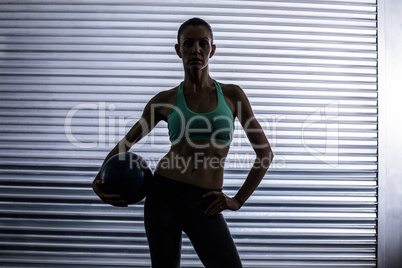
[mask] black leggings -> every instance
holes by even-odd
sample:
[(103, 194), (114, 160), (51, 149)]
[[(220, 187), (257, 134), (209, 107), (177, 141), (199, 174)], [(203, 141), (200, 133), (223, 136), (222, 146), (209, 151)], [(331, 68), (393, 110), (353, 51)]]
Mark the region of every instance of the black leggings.
[(237, 268), (242, 266), (237, 250), (222, 213), (212, 216), (208, 216), (203, 212), (212, 200), (207, 198), (202, 198), (203, 195), (211, 190), (176, 181), (155, 173), (151, 189), (146, 199), (144, 211), (146, 232), (150, 249), (152, 264), (152, 268), (173, 268), (180, 267), (182, 230), (187, 234), (204, 266), (208, 268), (221, 267)]

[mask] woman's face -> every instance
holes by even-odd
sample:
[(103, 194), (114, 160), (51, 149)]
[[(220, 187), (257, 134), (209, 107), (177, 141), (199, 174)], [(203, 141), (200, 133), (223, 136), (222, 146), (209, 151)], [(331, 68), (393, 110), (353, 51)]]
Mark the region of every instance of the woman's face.
[(175, 48), (177, 55), (181, 58), (183, 62), (184, 68), (193, 70), (196, 69), (201, 70), (208, 66), (209, 60), (213, 55), (217, 46), (212, 45), (211, 35), (208, 29), (204, 26), (189, 26), (184, 29), (179, 37), (180, 44), (176, 44)]

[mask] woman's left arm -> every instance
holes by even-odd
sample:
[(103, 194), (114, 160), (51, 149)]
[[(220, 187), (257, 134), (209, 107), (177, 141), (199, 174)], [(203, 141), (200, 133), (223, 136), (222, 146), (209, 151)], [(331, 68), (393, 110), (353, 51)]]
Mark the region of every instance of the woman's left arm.
[[(232, 93), (234, 94), (230, 94), (231, 100), (235, 102), (236, 107), (235, 114), (238, 118), (256, 154), (256, 158), (252, 167), (245, 181), (235, 196), (231, 198), (222, 193), (220, 194), (214, 193), (220, 196), (213, 202), (211, 204), (206, 211), (207, 214), (212, 215), (218, 213), (224, 209), (237, 210), (241, 207), (252, 194), (258, 186), (263, 178), (273, 159), (274, 155), (270, 145), (261, 126), (255, 117), (248, 99), (243, 90), (237, 86), (233, 86)], [(206, 194), (206, 196), (211, 194), (213, 192)]]

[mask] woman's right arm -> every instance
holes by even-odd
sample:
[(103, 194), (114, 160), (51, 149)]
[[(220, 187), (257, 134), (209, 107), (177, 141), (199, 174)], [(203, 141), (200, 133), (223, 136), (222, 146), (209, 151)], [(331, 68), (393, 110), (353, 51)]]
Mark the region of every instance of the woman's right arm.
[(139, 141), (151, 131), (157, 124), (160, 121), (164, 118), (160, 112), (155, 108), (160, 101), (163, 97), (163, 94), (159, 93), (150, 100), (145, 107), (143, 113), (141, 117), (133, 126), (124, 137), (116, 145), (109, 153), (106, 157), (101, 167), (92, 184), (93, 190), (100, 198), (104, 202), (110, 204), (114, 206), (126, 207), (127, 203), (122, 199), (120, 195), (113, 195), (107, 194), (102, 191), (104, 182), (100, 178), (101, 171), (106, 161), (116, 154), (129, 151), (132, 146)]

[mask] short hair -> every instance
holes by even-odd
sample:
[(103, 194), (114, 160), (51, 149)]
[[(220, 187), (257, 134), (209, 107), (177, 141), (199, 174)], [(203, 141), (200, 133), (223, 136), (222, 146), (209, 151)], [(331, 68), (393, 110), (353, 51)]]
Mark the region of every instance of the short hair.
[(213, 34), (212, 29), (209, 23), (202, 19), (194, 17), (184, 22), (180, 27), (178, 31), (177, 40), (178, 44), (180, 44), (180, 36), (182, 32), (186, 27), (191, 26), (204, 26), (209, 30), (211, 38), (211, 42), (213, 45)]

